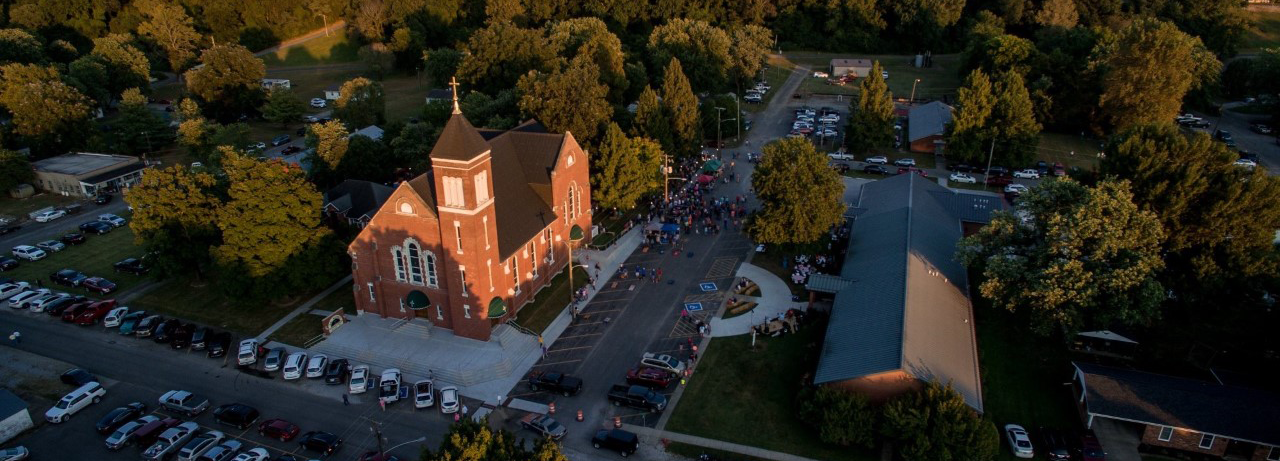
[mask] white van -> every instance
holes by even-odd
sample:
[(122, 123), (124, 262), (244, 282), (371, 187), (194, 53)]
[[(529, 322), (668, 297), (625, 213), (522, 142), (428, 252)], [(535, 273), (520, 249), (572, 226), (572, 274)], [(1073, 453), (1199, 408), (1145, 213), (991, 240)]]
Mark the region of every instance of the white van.
[(95, 381), (86, 384), (66, 395), (53, 407), (48, 410), (45, 415), (46, 419), (52, 423), (60, 423), (65, 421), (73, 415), (86, 407), (90, 404), (99, 402), (106, 392), (104, 387), (99, 383)]
[(110, 328), (119, 326), (124, 316), (129, 313), (129, 307), (118, 307), (111, 310), (104, 318), (102, 323), (104, 327)]
[(283, 368), (283, 379), (288, 380), (295, 380), (300, 378), (302, 374), (304, 365), (306, 361), (307, 354), (303, 352), (296, 352), (289, 355)]
[(258, 344), (258, 340), (253, 338), (243, 340), (239, 343), (238, 356), (238, 365), (251, 365), (257, 362)]

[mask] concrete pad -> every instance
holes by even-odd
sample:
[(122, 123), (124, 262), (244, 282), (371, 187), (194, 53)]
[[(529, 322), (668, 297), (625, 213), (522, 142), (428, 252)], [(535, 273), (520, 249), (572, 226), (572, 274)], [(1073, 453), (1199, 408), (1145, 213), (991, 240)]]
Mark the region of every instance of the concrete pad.
[[(753, 326), (762, 322), (767, 318), (775, 317), (792, 308), (804, 309), (805, 305), (791, 301), (791, 293), (785, 281), (774, 274), (760, 267), (748, 263), (744, 263), (739, 266), (736, 276), (749, 279), (757, 284), (761, 292), (760, 296), (753, 298), (759, 304), (748, 313), (727, 319), (721, 318), (713, 318), (710, 323), (712, 337), (722, 337), (749, 334)], [(738, 298), (752, 298), (740, 296)]]

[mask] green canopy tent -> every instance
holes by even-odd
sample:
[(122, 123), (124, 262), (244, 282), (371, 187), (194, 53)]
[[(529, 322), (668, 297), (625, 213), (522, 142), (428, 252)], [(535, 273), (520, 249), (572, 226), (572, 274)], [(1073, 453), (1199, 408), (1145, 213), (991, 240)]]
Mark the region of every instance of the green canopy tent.
[(713, 173), (718, 172), (722, 168), (723, 164), (722, 160), (716, 159), (712, 159), (705, 163), (702, 169), (703, 173)]

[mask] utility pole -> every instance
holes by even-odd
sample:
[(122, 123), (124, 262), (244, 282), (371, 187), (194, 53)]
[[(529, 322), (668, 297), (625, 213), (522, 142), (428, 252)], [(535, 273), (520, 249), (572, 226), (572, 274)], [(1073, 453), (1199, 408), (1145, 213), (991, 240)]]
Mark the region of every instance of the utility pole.
[(914, 95), (916, 91), (916, 86), (921, 80), (920, 78), (916, 78), (914, 81), (911, 94), (911, 97), (909, 101), (912, 104), (914, 104)]
[(721, 117), (722, 111), (726, 109), (722, 107), (716, 107), (717, 113), (717, 156), (719, 157), (722, 146), (721, 127), (722, 121)]
[(995, 139), (993, 137), (991, 144), (989, 155), (984, 181), (984, 191), (986, 191), (989, 185), (990, 179), (991, 179), (990, 174), (991, 165), (994, 152), (995, 143)]

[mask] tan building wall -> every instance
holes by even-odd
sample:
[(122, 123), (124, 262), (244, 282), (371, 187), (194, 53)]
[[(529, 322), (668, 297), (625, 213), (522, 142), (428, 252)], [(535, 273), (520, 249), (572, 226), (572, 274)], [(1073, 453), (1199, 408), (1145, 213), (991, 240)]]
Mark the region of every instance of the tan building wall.
[(936, 150), (936, 141), (940, 141), (944, 138), (940, 135), (933, 135), (912, 142), (909, 144), (911, 152), (928, 153), (934, 153)]

